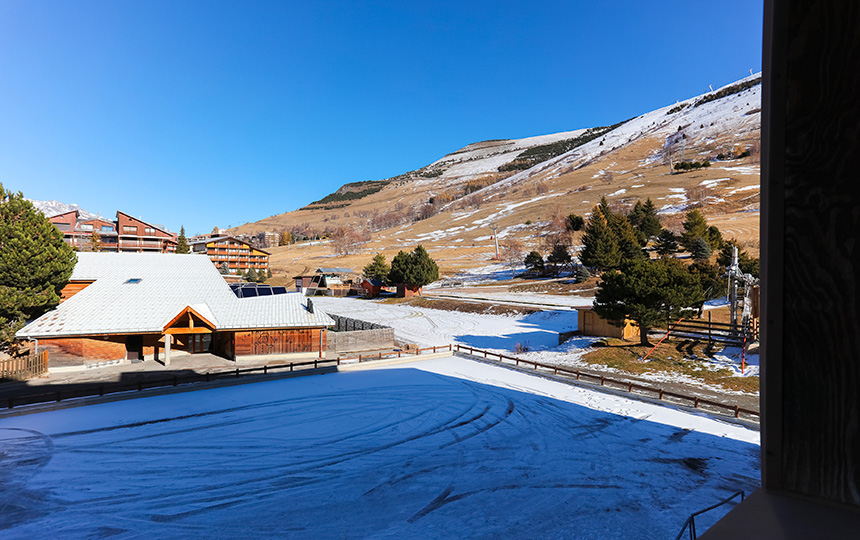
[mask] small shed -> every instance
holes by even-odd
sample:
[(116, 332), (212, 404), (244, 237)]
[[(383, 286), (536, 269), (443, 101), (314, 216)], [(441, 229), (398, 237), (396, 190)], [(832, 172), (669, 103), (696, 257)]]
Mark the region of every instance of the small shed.
[(296, 291), (300, 293), (304, 293), (306, 289), (310, 286), (315, 276), (313, 275), (302, 275), (294, 276), (296, 287)]
[(414, 286), (410, 286), (405, 284), (397, 284), (397, 297), (408, 298), (414, 296), (421, 296), (421, 287)]
[(639, 338), (639, 329), (637, 325), (631, 321), (627, 320), (623, 327), (613, 325), (608, 321), (602, 318), (589, 307), (577, 308), (578, 320), (578, 331), (580, 335), (604, 337), (610, 337), (625, 340), (634, 340)]
[(383, 284), (382, 280), (378, 279), (368, 279), (366, 278), (362, 280), (361, 286), (364, 291), (364, 296), (371, 298), (379, 296), (382, 290)]

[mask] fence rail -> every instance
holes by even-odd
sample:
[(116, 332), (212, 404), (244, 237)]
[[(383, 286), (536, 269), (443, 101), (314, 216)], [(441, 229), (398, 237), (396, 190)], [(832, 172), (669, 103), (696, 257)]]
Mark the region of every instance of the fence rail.
[(685, 319), (673, 324), (669, 324), (669, 333), (674, 337), (684, 338), (712, 342), (718, 342), (738, 346), (742, 346), (758, 338), (757, 326), (752, 321), (747, 327), (712, 321), (710, 312), (708, 312), (708, 320)]
[(0, 361), (0, 380), (25, 380), (43, 375), (47, 372), (48, 364), (48, 351), (44, 350), (26, 357), (12, 358)]
[(686, 531), (689, 531), (689, 536), (690, 540), (696, 540), (698, 537), (695, 525), (695, 517), (703, 513), (707, 512), (731, 501), (739, 495), (740, 497), (740, 501), (743, 502), (744, 498), (744, 491), (737, 491), (729, 497), (709, 507), (694, 513), (685, 521), (684, 525), (675, 540), (680, 540)]
[[(177, 375), (156, 379), (128, 382), (83, 384), (77, 388), (4, 397), (8, 409), (25, 405), (52, 402), (59, 402), (71, 399), (91, 397), (128, 392), (141, 391), (145, 389), (161, 388), (193, 383), (208, 382), (251, 375), (264, 375), (288, 372), (297, 372), (328, 368), (377, 360), (397, 358), (431, 352), (453, 351), (452, 345), (421, 348), (411, 351), (397, 351), (385, 354), (381, 353), (329, 359), (317, 359), (300, 362), (292, 362), (288, 364), (266, 365), (259, 367), (242, 368)], [(43, 351), (45, 355), (45, 364), (47, 364), (47, 351)]]
[(498, 358), (500, 363), (514, 362), (516, 366), (532, 367), (535, 371), (574, 378), (583, 382), (656, 398), (662, 401), (668, 399), (684, 405), (691, 405), (695, 408), (703, 408), (716, 413), (745, 419), (758, 422), (760, 418), (760, 412), (743, 408), (736, 405), (729, 405), (694, 396), (690, 396), (666, 390), (659, 387), (648, 386), (628, 381), (623, 381), (599, 375), (514, 357), (490, 351), (476, 349), (458, 344), (454, 346), (457, 352), (466, 352), (470, 355), (489, 359)]

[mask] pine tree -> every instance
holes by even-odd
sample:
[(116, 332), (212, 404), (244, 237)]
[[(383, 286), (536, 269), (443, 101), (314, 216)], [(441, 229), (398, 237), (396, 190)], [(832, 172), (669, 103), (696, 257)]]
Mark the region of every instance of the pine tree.
[(556, 268), (561, 265), (571, 262), (571, 257), (566, 246), (562, 244), (555, 244), (550, 254), (546, 260)]
[(414, 271), (413, 279), (407, 282), (412, 286), (421, 287), (438, 280), (439, 276), (438, 264), (431, 258), (423, 246), (418, 245), (413, 252), (412, 256)]
[(614, 214), (610, 214), (609, 219), (609, 225), (615, 238), (621, 253), (621, 257), (619, 263), (625, 260), (643, 259), (648, 258), (647, 254), (643, 251), (642, 246), (643, 239), (640, 243), (640, 238), (630, 223), (622, 216)]
[(690, 251), (692, 258), (697, 262), (709, 260), (712, 252), (711, 247), (707, 240), (704, 238), (698, 238), (693, 241), (692, 249)]
[(622, 326), (627, 319), (633, 320), (640, 328), (640, 345), (650, 345), (648, 341), (648, 333), (650, 329), (668, 317), (676, 319), (682, 316), (690, 316), (700, 309), (705, 297), (699, 280), (694, 276), (677, 260), (659, 259), (654, 261), (635, 260), (626, 262), (621, 266), (621, 271), (611, 270), (601, 275), (601, 279), (594, 303), (594, 311), (601, 317), (618, 326)]
[(692, 210), (686, 214), (686, 218), (683, 224), (684, 231), (681, 236), (680, 243), (687, 251), (692, 251), (694, 243), (697, 238), (708, 238), (708, 225), (703, 215), (697, 210)]
[(708, 227), (706, 239), (712, 251), (721, 249), (724, 242), (723, 238), (721, 233), (717, 227), (712, 225)]
[(223, 275), (227, 275), (230, 273), (229, 266), (227, 262), (223, 262), (220, 266), (219, 269), (219, 273)]
[(543, 272), (545, 266), (543, 258), (539, 252), (535, 251), (531, 251), (524, 259), (524, 264), (526, 267), (528, 269), (535, 272)]
[(260, 269), (257, 273), (257, 280), (256, 278), (257, 283), (265, 283), (268, 278), (267, 277), (266, 272), (262, 269)]
[(267, 269), (266, 274), (267, 278), (272, 278), (273, 275), (271, 269)]
[(642, 212), (640, 221), (638, 228), (644, 235), (647, 240), (655, 237), (660, 234), (662, 227), (655, 207), (651, 199), (649, 197), (642, 206)]
[(675, 234), (668, 230), (664, 229), (659, 234), (657, 238), (656, 250), (659, 255), (666, 257), (670, 256), (678, 251), (678, 243)]
[(576, 283), (583, 283), (592, 277), (592, 275), (586, 267), (582, 265), (579, 265), (576, 270), (575, 275), (575, 279)]
[(391, 266), (387, 263), (384, 255), (380, 253), (377, 253), (371, 262), (363, 268), (363, 274), (368, 280), (377, 279), (384, 281), (386, 280), (391, 269)]
[(61, 288), (67, 283), (76, 262), (74, 251), (64, 242), (62, 233), (20, 193), (7, 192), (0, 183), (0, 349), (16, 352), (13, 342), (15, 333), (24, 325), (25, 321), (36, 318), (59, 304)]
[(411, 287), (422, 287), (437, 280), (439, 276), (438, 267), (436, 263), (422, 246), (418, 245), (412, 253), (407, 253), (400, 251), (393, 259), (391, 265), (391, 269), (388, 275), (388, 282), (394, 284), (405, 284)]
[(176, 253), (181, 254), (186, 254), (190, 252), (190, 249), (186, 239), (184, 225), (180, 228), (180, 233), (178, 237), (176, 249)]
[(257, 280), (257, 274), (254, 268), (250, 268), (245, 275), (245, 279), (249, 282), (256, 282)]
[(586, 266), (599, 269), (605, 269), (617, 267), (621, 260), (621, 250), (608, 222), (607, 216), (603, 211), (609, 211), (604, 197), (600, 204), (593, 209), (585, 230), (585, 234), (582, 241), (584, 246), (579, 256), (582, 263)]

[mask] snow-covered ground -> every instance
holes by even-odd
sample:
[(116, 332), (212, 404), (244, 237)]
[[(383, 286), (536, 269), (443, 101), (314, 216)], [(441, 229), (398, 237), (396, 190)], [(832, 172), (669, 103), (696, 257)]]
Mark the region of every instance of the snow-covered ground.
[[(497, 367), (452, 357), (369, 371), (347, 372), (149, 397), (0, 419), (0, 527), (4, 538), (268, 538), (672, 538), (689, 515), (742, 488), (748, 492), (759, 484), (759, 433), (743, 427), (665, 407), (575, 387)], [(697, 517), (697, 529), (702, 532), (728, 509)]]
[(350, 298), (314, 297), (314, 304), (326, 312), (394, 327), (396, 338), (402, 341), (418, 344), (423, 347), (456, 343), (481, 349), (493, 349), (503, 351), (513, 351), (518, 343), (534, 348), (550, 348), (558, 345), (558, 333), (575, 330), (577, 325), (577, 311), (546, 311), (523, 316), (492, 315), (446, 311), (403, 305), (382, 303)]
[[(579, 337), (558, 345), (558, 333), (577, 330), (577, 311), (564, 308), (525, 315), (495, 315), (438, 310), (407, 305), (381, 303), (362, 299), (318, 297), (314, 299), (315, 304), (326, 312), (394, 327), (396, 339), (404, 342), (417, 344), (422, 347), (446, 345), (450, 343), (508, 354), (516, 352), (518, 357), (547, 364), (571, 367), (594, 367), (580, 359), (588, 351), (597, 338)], [(698, 358), (703, 370), (729, 369), (736, 376), (759, 376), (759, 355), (746, 354), (739, 348), (727, 348), (712, 358)], [(467, 296), (500, 300), (539, 303), (566, 303), (572, 307), (591, 304), (590, 298), (532, 293), (471, 293)], [(640, 374), (636, 376), (656, 382), (675, 382), (704, 387), (708, 387), (702, 380), (679, 372), (654, 371)], [(716, 299), (708, 302), (705, 308), (710, 309), (725, 305), (725, 299)], [(602, 371), (613, 373), (620, 371), (603, 366)]]

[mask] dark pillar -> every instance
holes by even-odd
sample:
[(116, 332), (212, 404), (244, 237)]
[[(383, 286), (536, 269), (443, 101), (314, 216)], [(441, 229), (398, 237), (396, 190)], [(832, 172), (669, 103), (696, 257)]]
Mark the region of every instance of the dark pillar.
[(762, 171), (763, 224), (762, 421), (763, 483), (766, 491), (860, 508), (860, 242), (860, 54), (860, 3), (855, 0), (765, 0)]

